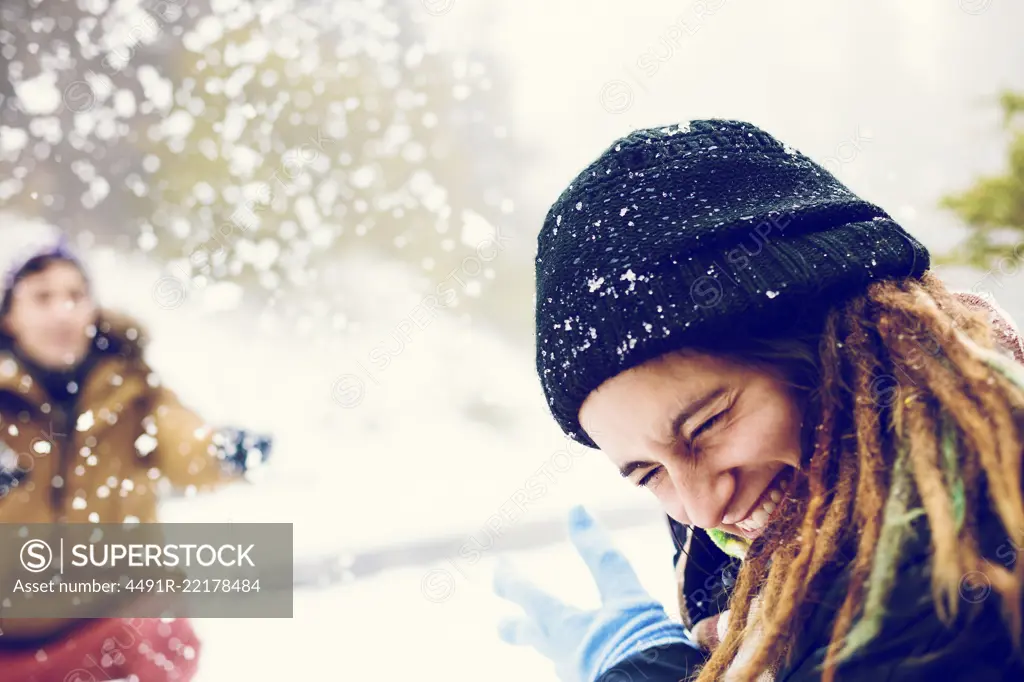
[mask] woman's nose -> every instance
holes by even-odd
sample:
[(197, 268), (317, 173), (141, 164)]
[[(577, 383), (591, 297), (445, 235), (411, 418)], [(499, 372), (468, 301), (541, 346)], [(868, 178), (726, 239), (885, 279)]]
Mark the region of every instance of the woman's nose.
[(71, 317), (75, 312), (75, 305), (74, 300), (70, 296), (65, 298), (62, 298), (56, 301), (54, 308), (55, 308), (55, 314), (62, 317)]
[(702, 528), (713, 528), (721, 525), (729, 503), (732, 498), (735, 487), (735, 478), (730, 471), (709, 471), (701, 467), (688, 466), (683, 470), (669, 472), (678, 496), (686, 516), (692, 524)]

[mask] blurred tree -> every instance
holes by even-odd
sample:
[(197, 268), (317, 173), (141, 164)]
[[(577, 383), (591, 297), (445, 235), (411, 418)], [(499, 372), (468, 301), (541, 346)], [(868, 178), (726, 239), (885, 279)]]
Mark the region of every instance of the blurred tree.
[(136, 229), (138, 218), (151, 210), (144, 188), (138, 185), (140, 162), (135, 146), (137, 129), (149, 118), (159, 119), (161, 112), (149, 99), (137, 72), (150, 68), (161, 70), (167, 51), (200, 8), (201, 0), (123, 0), (113, 3), (102, 0), (7, 1), (0, 4), (0, 44), (9, 95), (3, 99), (0, 120), (7, 143), (0, 139), (0, 180), (8, 184), (0, 189), (0, 206), (44, 219), (74, 233), (89, 232), (101, 242), (121, 241), (123, 247), (133, 242), (124, 238)]
[[(188, 292), (217, 281), (238, 283), (247, 296), (266, 301), (297, 287), (318, 311), (346, 312), (345, 298), (359, 293), (336, 285), (346, 257), (365, 252), (405, 263), (420, 274), (424, 296), (436, 296), (440, 307), (454, 308), (520, 332), (529, 321), (525, 304), (510, 316), (504, 300), (526, 300), (532, 274), (525, 259), (508, 257), (511, 213), (516, 203), (509, 190), (521, 158), (501, 120), (507, 88), (499, 87), (488, 56), (449, 54), (429, 39), (427, 22), (450, 20), (436, 11), (440, 5), (403, 0), (276, 0), (267, 3), (244, 0), (55, 0), (51, 2), (1, 0), (0, 56), (11, 59), (11, 91), (0, 100), (9, 142), (0, 145), (0, 205), (44, 218), (74, 232), (91, 231), (98, 241), (144, 250), (166, 263)], [(502, 287), (486, 286), (501, 277)]]
[(211, 281), (233, 281), (250, 294), (262, 288), (271, 297), (292, 287), (312, 288), (322, 304), (323, 297), (352, 295), (331, 286), (346, 256), (364, 252), (409, 264), (423, 275), (424, 295), (437, 295), (439, 306), (486, 313), (482, 292), (500, 271), (529, 286), (523, 264), (501, 254), (506, 250), (513, 199), (507, 191), (515, 164), (509, 131), (499, 124), (500, 94), (481, 59), (447, 54), (413, 28), (416, 12), (402, 4), (360, 1), (303, 5), (280, 11), (241, 3), (202, 18), (185, 37), (176, 63), (161, 77), (173, 84), (174, 101), (163, 120), (150, 126), (143, 140), (154, 212), (143, 228), (142, 244), (172, 263), (171, 272), (193, 290)]
[(944, 207), (953, 210), (971, 229), (971, 234), (955, 252), (939, 258), (936, 262), (969, 264), (981, 268), (990, 268), (998, 261), (1005, 258), (1020, 260), (1024, 255), (1021, 246), (1024, 242), (1024, 124), (1024, 93), (1005, 92), (999, 99), (1003, 113), (1003, 124), (1009, 135), (1008, 171), (1004, 174), (979, 178), (972, 187), (961, 193), (944, 197), (940, 203)]

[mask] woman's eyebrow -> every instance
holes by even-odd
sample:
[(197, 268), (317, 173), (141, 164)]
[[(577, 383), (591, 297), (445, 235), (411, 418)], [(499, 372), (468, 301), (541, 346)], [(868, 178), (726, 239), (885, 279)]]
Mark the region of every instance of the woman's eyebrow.
[(655, 462), (639, 460), (635, 460), (626, 463), (618, 470), (623, 478), (628, 478), (631, 473), (638, 469), (647, 467), (656, 466)]

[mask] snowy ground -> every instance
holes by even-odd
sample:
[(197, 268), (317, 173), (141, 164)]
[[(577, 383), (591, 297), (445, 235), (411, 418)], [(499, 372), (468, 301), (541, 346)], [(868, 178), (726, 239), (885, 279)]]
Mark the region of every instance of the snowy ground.
[[(496, 556), (485, 556), (475, 566), (442, 562), (429, 566), (392, 571), (379, 577), (323, 591), (301, 591), (295, 594), (295, 617), (291, 620), (203, 620), (195, 624), (206, 645), (199, 682), (241, 679), (262, 680), (399, 680), (422, 679), (555, 682), (556, 678), (549, 663), (535, 651), (507, 646), (496, 637), (496, 625), (500, 617), (517, 611), (491, 594), (490, 584)], [(580, 606), (596, 605), (597, 596), (585, 567), (567, 543), (543, 549), (516, 553), (513, 561), (541, 585)], [(651, 592), (675, 611), (671, 566), (672, 547), (665, 525), (661, 523), (613, 534), (619, 546), (634, 562), (641, 579)], [(452, 580), (432, 580), (441, 576), (451, 576)]]

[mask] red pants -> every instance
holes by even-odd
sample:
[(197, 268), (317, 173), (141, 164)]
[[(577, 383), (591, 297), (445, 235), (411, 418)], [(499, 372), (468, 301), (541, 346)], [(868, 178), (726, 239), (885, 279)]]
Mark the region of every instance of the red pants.
[(99, 682), (109, 680), (128, 679), (134, 682), (189, 682), (197, 670), (200, 644), (188, 620), (182, 619), (169, 620), (132, 618), (111, 618), (86, 621), (61, 639), (35, 647), (31, 646), (6, 650), (0, 641), (0, 682)]

